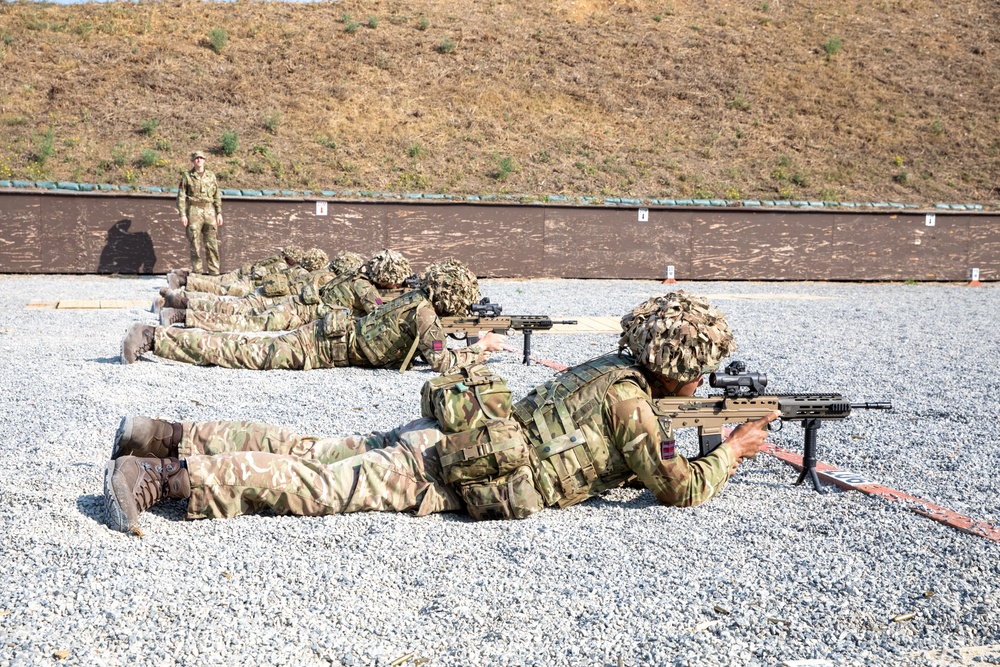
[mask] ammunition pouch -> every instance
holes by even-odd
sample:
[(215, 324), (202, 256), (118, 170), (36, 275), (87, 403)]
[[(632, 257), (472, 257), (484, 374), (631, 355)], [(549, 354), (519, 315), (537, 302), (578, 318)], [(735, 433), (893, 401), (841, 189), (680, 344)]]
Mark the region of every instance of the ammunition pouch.
[(320, 303), (319, 290), (313, 285), (307, 285), (300, 291), (300, 297), (303, 303), (307, 305), (315, 305)]
[(331, 310), (322, 320), (322, 328), (323, 336), (328, 339), (335, 338), (343, 338), (347, 333), (349, 328), (353, 326), (353, 318), (349, 310), (343, 308)]
[(536, 486), (533, 470), (537, 465), (533, 450), (519, 424), (512, 419), (492, 419), (473, 429), (448, 435), (436, 445), (446, 481), (454, 486), (465, 502), (470, 516), (477, 520), (525, 518), (545, 507)]
[(421, 389), (421, 408), (422, 416), (435, 419), (446, 433), (457, 433), (476, 428), (493, 419), (502, 419), (511, 416), (512, 398), (505, 380), (482, 363), (471, 366), (459, 368), (456, 372), (440, 376), (427, 381)]
[(274, 274), (266, 276), (263, 282), (262, 288), (264, 296), (274, 298), (289, 295), (289, 286), (287, 277), (282, 274)]

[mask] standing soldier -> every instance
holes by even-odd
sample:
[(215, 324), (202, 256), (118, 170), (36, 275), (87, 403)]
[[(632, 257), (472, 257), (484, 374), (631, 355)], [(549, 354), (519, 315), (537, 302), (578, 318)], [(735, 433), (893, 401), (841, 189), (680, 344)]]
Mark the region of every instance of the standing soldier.
[(204, 240), (207, 271), (210, 275), (218, 275), (220, 270), (217, 228), (223, 224), (221, 209), (221, 196), (215, 174), (205, 169), (206, 157), (202, 151), (196, 151), (191, 154), (193, 165), (192, 169), (184, 173), (179, 184), (177, 205), (189, 244), (192, 268), (193, 273), (202, 273), (201, 245)]

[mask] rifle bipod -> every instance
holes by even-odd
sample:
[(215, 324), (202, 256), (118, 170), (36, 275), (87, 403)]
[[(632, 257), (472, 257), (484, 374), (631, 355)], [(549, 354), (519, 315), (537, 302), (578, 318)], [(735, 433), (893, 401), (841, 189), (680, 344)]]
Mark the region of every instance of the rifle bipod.
[(815, 490), (819, 493), (826, 493), (818, 477), (816, 470), (816, 466), (817, 460), (816, 455), (817, 431), (820, 426), (820, 420), (816, 419), (803, 419), (802, 424), (805, 431), (805, 436), (802, 463), (802, 469), (798, 478), (794, 484), (801, 485), (807, 477), (811, 480)]

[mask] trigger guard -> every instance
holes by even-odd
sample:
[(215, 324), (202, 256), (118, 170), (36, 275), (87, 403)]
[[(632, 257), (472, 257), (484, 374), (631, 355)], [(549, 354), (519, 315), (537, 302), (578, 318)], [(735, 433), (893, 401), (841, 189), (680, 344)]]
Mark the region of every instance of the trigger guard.
[(783, 426), (783, 422), (780, 418), (775, 422), (771, 422), (766, 425), (766, 430), (770, 432), (777, 432), (782, 430)]

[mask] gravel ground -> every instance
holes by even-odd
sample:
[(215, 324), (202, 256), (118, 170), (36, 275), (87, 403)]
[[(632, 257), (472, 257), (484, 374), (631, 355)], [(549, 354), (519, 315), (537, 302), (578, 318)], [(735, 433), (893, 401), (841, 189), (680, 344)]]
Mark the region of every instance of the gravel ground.
[[(163, 503), (148, 514), (143, 539), (113, 532), (102, 525), (102, 472), (120, 416), (135, 413), (175, 420), (256, 419), (322, 435), (385, 429), (418, 416), (418, 389), (431, 373), (424, 365), (409, 373), (348, 369), (266, 373), (186, 366), (149, 357), (129, 367), (117, 364), (121, 337), (130, 322), (155, 318), (144, 309), (71, 311), (24, 310), (29, 300), (153, 298), (163, 278), (0, 276), (0, 351), (4, 361), (0, 442), (0, 665), (389, 665), (410, 654), (409, 665), (777, 665), (789, 660), (824, 659), (835, 665), (923, 665), (925, 650), (1000, 643), (1000, 544), (956, 531), (877, 498), (834, 490), (824, 495), (791, 484), (795, 471), (767, 455), (745, 466), (716, 499), (698, 509), (661, 508), (647, 491), (617, 490), (570, 509), (546, 511), (522, 522), (475, 523), (460, 515), (361, 514), (322, 518), (251, 516), (230, 520), (184, 522), (182, 502)], [(708, 295), (727, 313), (749, 368), (769, 373), (772, 391), (841, 391), (853, 401), (890, 400), (895, 412), (864, 414), (820, 429), (820, 459), (982, 520), (1000, 521), (994, 423), (1000, 392), (1000, 288), (934, 284), (684, 283), (678, 287)], [(664, 288), (653, 281), (484, 281), (484, 292), (512, 313), (614, 316)], [(571, 364), (616, 347), (614, 335), (537, 335), (535, 355)], [(518, 354), (504, 354), (494, 362), (518, 396), (552, 375), (543, 365), (520, 366)], [(791, 424), (772, 438), (777, 445), (800, 451), (802, 430)], [(892, 622), (893, 616), (913, 612), (912, 621)]]

